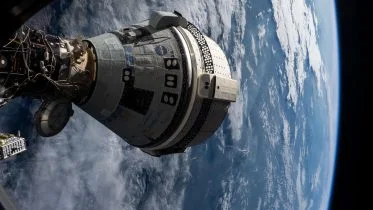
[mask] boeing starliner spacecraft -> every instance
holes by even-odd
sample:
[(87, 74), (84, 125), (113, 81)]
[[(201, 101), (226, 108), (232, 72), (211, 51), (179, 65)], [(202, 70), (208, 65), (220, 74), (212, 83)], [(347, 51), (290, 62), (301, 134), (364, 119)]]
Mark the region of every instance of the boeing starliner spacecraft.
[(41, 136), (48, 137), (55, 135), (63, 129), (73, 114), (72, 103), (74, 103), (130, 144), (153, 156), (184, 152), (186, 148), (200, 143), (213, 134), (225, 118), (229, 104), (237, 99), (237, 82), (231, 79), (231, 73), (227, 59), (222, 49), (212, 40), (206, 36), (196, 27), (177, 12), (162, 12), (158, 11), (153, 13), (147, 21), (87, 39), (69, 39), (47, 34), (42, 31), (23, 26), (0, 49), (0, 106), (4, 105), (10, 100), (19, 96), (26, 96), (39, 99), (43, 102), (35, 115), (36, 129)]

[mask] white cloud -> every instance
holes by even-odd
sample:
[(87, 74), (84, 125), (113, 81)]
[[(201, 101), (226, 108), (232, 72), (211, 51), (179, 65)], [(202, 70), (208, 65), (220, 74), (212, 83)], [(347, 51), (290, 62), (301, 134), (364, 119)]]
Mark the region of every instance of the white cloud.
[(314, 23), (314, 17), (311, 8), (308, 7), (304, 0), (287, 1), (285, 0), (272, 0), (272, 4), (274, 9), (274, 16), (277, 26), (277, 36), (279, 39), (281, 47), (286, 56), (285, 66), (288, 82), (288, 100), (296, 107), (299, 95), (303, 95), (304, 89), (304, 81), (307, 76), (305, 69), (306, 61), (308, 60), (312, 70), (316, 77), (319, 94), (321, 94), (321, 81), (324, 80), (324, 70), (319, 47), (317, 41), (317, 34), (316, 27)]
[[(235, 14), (236, 22), (240, 24), (233, 31), (234, 37), (233, 37), (234, 46), (232, 46), (233, 52), (230, 60), (230, 64), (233, 68), (232, 77), (238, 81), (239, 89), (239, 94), (236, 102), (232, 104), (229, 109), (229, 116), (228, 116), (230, 123), (229, 125), (231, 129), (232, 133), (232, 138), (237, 141), (241, 139), (242, 135), (242, 128), (244, 120), (245, 113), (247, 112), (247, 97), (248, 93), (247, 86), (247, 82), (241, 81), (242, 73), (242, 61), (245, 55), (245, 46), (243, 42), (244, 38), (246, 22), (245, 6), (246, 0), (238, 3), (233, 3), (235, 6), (234, 10), (232, 10), (232, 14)], [(244, 82), (242, 89), (241, 89), (240, 85)]]
[[(250, 177), (243, 175), (238, 175), (237, 178), (233, 179), (235, 180), (233, 188), (233, 193), (234, 193), (233, 197), (233, 201), (236, 205), (237, 204), (236, 202), (238, 201), (241, 208), (244, 209), (250, 208), (252, 204), (250, 201), (250, 196), (246, 196), (251, 193), (252, 186), (250, 184), (252, 180)], [(248, 172), (243, 172), (243, 174), (247, 173)], [(231, 171), (235, 171), (234, 169)]]
[(220, 151), (224, 154), (225, 153), (226, 143), (225, 145), (226, 134), (225, 134), (223, 129), (221, 126), (214, 134), (214, 136), (219, 140), (218, 142), (218, 146), (217, 144), (219, 151)]
[(262, 11), (257, 14), (257, 18), (263, 19), (264, 14), (263, 13), (265, 12)]
[(297, 199), (296, 194), (296, 183), (293, 175), (295, 170), (294, 165), (294, 154), (293, 150), (294, 150), (293, 146), (291, 143), (291, 131), (289, 123), (285, 115), (281, 111), (280, 115), (282, 118), (282, 134), (283, 144), (281, 150), (281, 166), (284, 168), (281, 171), (281, 176), (279, 176), (280, 181), (278, 187), (281, 188), (277, 194), (282, 204), (283, 208), (288, 209), (293, 209), (297, 207), (293, 206)]
[(265, 139), (266, 141), (267, 139), (270, 144), (272, 149), (276, 148), (277, 147), (280, 141), (280, 126), (275, 123), (271, 123), (275, 120), (274, 115), (271, 115), (271, 109), (270, 104), (264, 103), (263, 103), (260, 108), (259, 113), (258, 113), (261, 120), (262, 125), (265, 135)]
[(221, 209), (223, 210), (227, 210), (232, 209), (231, 204), (233, 197), (233, 185), (234, 181), (233, 179), (233, 175), (231, 172), (230, 175), (227, 179), (228, 180), (223, 180), (221, 184), (222, 185), (223, 197), (222, 196), (219, 200), (219, 204), (221, 205)]
[(273, 189), (274, 191), (275, 172), (276, 174), (274, 167), (275, 167), (273, 161), (271, 157), (267, 157), (266, 159), (265, 168), (265, 172), (264, 174), (266, 183), (265, 184), (265, 193), (264, 193), (266, 197), (264, 202), (264, 206), (270, 205), (270, 200), (274, 198), (275, 196)]
[(257, 67), (258, 63), (258, 59), (256, 45), (254, 35), (251, 35), (251, 52), (254, 58), (255, 64)]
[(284, 115), (282, 115), (283, 125), (282, 123), (283, 127), (283, 134), (284, 144), (285, 146), (289, 146), (290, 144), (290, 128), (289, 123)]
[(312, 208), (314, 204), (314, 200), (311, 199), (308, 204), (307, 209), (312, 209)]
[(311, 190), (313, 191), (317, 188), (319, 187), (320, 181), (321, 165), (319, 165), (316, 170), (316, 172), (312, 175), (311, 186)]
[(248, 89), (247, 82), (245, 82), (242, 89), (239, 92), (238, 98), (237, 99), (235, 103), (232, 103), (228, 111), (229, 115), (228, 117), (230, 121), (229, 127), (230, 127), (232, 135), (232, 139), (233, 139), (237, 141), (241, 140), (242, 134), (242, 128), (244, 120), (245, 114), (243, 113), (247, 112), (247, 97)]
[(260, 210), (261, 210), (262, 203), (262, 199), (263, 198), (259, 197), (258, 202), (257, 208), (255, 209)]
[(302, 171), (304, 170), (299, 161), (297, 170), (296, 185), (296, 190), (298, 205), (298, 209), (299, 209), (303, 210), (307, 208), (308, 204), (308, 201), (304, 194), (304, 184), (302, 181), (302, 179), (305, 179), (301, 176), (303, 176), (303, 172)]
[(259, 24), (258, 27), (258, 34), (259, 44), (259, 48), (261, 49), (263, 48), (265, 43), (266, 43), (265, 34), (266, 36), (266, 26), (263, 22), (263, 24)]
[(246, 60), (246, 68), (248, 71), (248, 76), (249, 80), (255, 87), (259, 87), (258, 81), (257, 81), (255, 73), (253, 68), (250, 64), (250, 61), (248, 60)]
[(274, 78), (270, 78), (272, 79), (269, 82), (268, 86), (269, 86), (268, 90), (269, 94), (269, 98), (270, 104), (271, 104), (273, 108), (275, 108), (280, 105), (280, 100), (279, 96), (280, 94), (277, 89), (277, 86), (275, 82)]

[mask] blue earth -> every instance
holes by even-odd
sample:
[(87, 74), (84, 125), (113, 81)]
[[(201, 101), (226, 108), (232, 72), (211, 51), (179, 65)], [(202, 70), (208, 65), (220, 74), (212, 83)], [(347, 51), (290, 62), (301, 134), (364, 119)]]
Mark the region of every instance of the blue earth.
[(222, 125), (207, 142), (189, 149), (183, 154), (170, 155), (159, 158), (150, 156), (131, 146), (77, 107), (74, 115), (64, 130), (53, 138), (43, 138), (37, 135), (33, 125), (33, 114), (41, 103), (27, 98), (18, 98), (0, 110), (0, 131), (16, 133), (18, 129), (28, 140), (28, 151), (12, 159), (0, 162), (0, 182), (21, 209), (163, 209), (327, 209), (330, 201), (337, 144), (337, 131), (339, 104), (339, 69), (335, 4), (333, 0), (320, 1), (304, 0), (192, 0), (188, 1), (178, 0), (99, 0), (95, 1), (73, 0), (59, 0), (46, 7), (29, 20), (27, 24), (54, 34), (67, 37), (90, 37), (147, 19), (152, 10), (178, 11), (219, 44), (227, 55), (232, 71), (232, 76), (240, 82), (238, 100), (229, 107), (229, 113)]

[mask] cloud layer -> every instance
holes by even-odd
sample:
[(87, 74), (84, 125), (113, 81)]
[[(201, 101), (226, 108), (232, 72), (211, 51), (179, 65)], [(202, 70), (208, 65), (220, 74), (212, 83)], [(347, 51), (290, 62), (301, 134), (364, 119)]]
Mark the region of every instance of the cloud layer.
[(303, 0), (290, 1), (284, 0), (272, 0), (274, 18), (277, 26), (276, 33), (281, 45), (281, 47), (286, 56), (285, 69), (287, 75), (288, 87), (288, 99), (295, 107), (299, 99), (299, 95), (303, 96), (304, 90), (304, 81), (307, 77), (307, 73), (305, 67), (309, 65), (316, 77), (319, 94), (322, 94), (321, 82), (326, 79), (324, 73), (320, 50), (317, 41), (317, 27), (314, 13), (311, 8), (307, 6), (306, 2)]

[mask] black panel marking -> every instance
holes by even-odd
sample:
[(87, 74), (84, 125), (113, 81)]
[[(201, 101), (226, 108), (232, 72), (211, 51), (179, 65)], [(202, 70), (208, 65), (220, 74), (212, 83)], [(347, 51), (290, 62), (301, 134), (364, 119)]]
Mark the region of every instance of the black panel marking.
[(164, 64), (166, 69), (180, 69), (180, 67), (179, 60), (176, 58), (164, 58)]
[(177, 88), (177, 75), (167, 74), (165, 74), (165, 87), (173, 88)]
[(171, 93), (167, 92), (163, 92), (161, 100), (162, 103), (167, 104), (173, 106), (175, 106), (177, 104), (178, 94)]
[(131, 67), (127, 68), (124, 68), (123, 70), (122, 77), (122, 81), (126, 83), (124, 84), (127, 86), (131, 86), (133, 87), (134, 78), (133, 75), (133, 68)]
[(122, 79), (125, 84), (125, 86), (120, 103), (123, 106), (134, 111), (143, 115), (145, 115), (148, 111), (152, 101), (153, 100), (154, 92), (142, 89), (136, 88), (134, 86), (134, 80), (135, 80), (133, 67), (128, 67), (130, 68), (124, 68), (123, 70)]
[(148, 112), (150, 106), (153, 99), (154, 93), (151, 91), (146, 90), (137, 88), (126, 88), (126, 89), (123, 94), (122, 97), (120, 104), (127, 108), (144, 115)]

